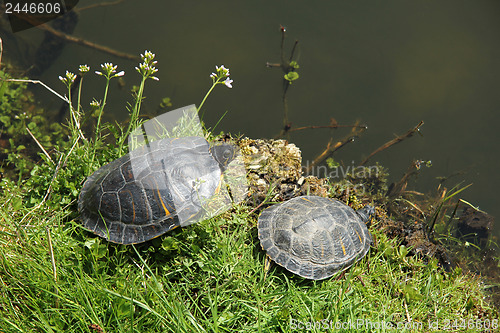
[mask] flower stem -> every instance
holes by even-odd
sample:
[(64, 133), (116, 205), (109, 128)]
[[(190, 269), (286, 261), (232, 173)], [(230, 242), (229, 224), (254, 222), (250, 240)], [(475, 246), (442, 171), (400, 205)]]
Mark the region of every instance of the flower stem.
[[(200, 104), (198, 108), (198, 112), (200, 111), (206, 100), (214, 88), (219, 82), (219, 79), (216, 79), (218, 80), (214, 82), (212, 86), (208, 91)], [(203, 120), (204, 112), (203, 110), (203, 113), (201, 115), (201, 120)]]
[(122, 136), (120, 140), (119, 149), (119, 155), (121, 155), (126, 138), (127, 139), (133, 128), (136, 128), (139, 124), (138, 120), (142, 101), (144, 88), (147, 77), (143, 76), (136, 99), (136, 102), (132, 111), (128, 127), (126, 131)]
[(100, 131), (100, 127), (101, 119), (105, 105), (106, 103), (110, 79), (108, 77), (107, 79), (106, 86), (102, 104), (100, 108), (99, 113), (97, 125), (96, 130), (95, 139), (94, 143), (96, 143), (99, 137)]

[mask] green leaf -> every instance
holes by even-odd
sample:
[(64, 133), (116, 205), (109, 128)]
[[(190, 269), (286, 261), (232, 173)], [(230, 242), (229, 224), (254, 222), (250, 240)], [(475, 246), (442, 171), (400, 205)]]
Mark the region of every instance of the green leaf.
[(134, 307), (132, 303), (130, 301), (123, 299), (118, 299), (116, 302), (116, 312), (118, 317), (128, 317), (132, 315), (134, 311)]
[(0, 116), (0, 122), (1, 122), (6, 126), (10, 126), (11, 121), (11, 117), (10, 117), (6, 115), (2, 116)]
[(18, 197), (13, 197), (11, 200), (13, 210), (16, 211), (17, 211), (22, 207), (23, 203), (22, 198)]
[(86, 241), (84, 245), (85, 245), (85, 247), (89, 248), (92, 254), (97, 259), (99, 259), (105, 257), (107, 253), (107, 246), (104, 244), (100, 244), (100, 239), (98, 238), (94, 238)]
[(414, 287), (413, 286), (405, 285), (403, 289), (406, 301), (409, 303), (421, 300), (423, 297), (419, 291)]
[(400, 258), (402, 259), (406, 257), (408, 253), (408, 250), (405, 245), (401, 245), (399, 248), (399, 250)]
[(334, 160), (334, 159), (330, 157), (326, 159), (326, 164), (327, 162), (328, 167), (332, 169), (337, 168), (340, 166), (340, 163)]
[(297, 72), (291, 71), (293, 72), (290, 72), (285, 75), (284, 76), (285, 79), (290, 82), (297, 80), (299, 78), (299, 74)]
[(163, 238), (162, 244), (161, 246), (163, 250), (168, 251), (177, 251), (179, 248), (178, 240), (175, 238), (170, 236)]

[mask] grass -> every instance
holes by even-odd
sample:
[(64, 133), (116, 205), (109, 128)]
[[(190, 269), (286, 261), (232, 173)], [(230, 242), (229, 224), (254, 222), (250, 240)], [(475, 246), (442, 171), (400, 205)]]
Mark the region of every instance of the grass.
[[(370, 230), (376, 240), (368, 255), (345, 272), (323, 281), (310, 281), (294, 275), (274, 264), (266, 271), (266, 258), (257, 238), (257, 214), (249, 204), (242, 204), (219, 216), (172, 232), (140, 245), (126, 246), (109, 243), (84, 230), (78, 221), (76, 201), (83, 179), (100, 165), (117, 157), (131, 128), (101, 124), (94, 141), (83, 138), (83, 111), (79, 106), (75, 109), (71, 106), (70, 141), (56, 144), (61, 152), (53, 158), (46, 156), (28, 171), (15, 163), (18, 182), (3, 178), (0, 199), (0, 332), (279, 332), (300, 331), (323, 332), (329, 329), (337, 331), (385, 332), (397, 328), (400, 332), (433, 331), (429, 324), (454, 331), (481, 331), (485, 328), (498, 326), (498, 313), (484, 299), (484, 285), (477, 276), (462, 273), (460, 269), (448, 272), (439, 267), (436, 260), (408, 255), (408, 249), (378, 230), (376, 220)], [(140, 72), (144, 80), (155, 73), (153, 54), (145, 52), (146, 58)], [(211, 90), (218, 84), (224, 84), (229, 74), (224, 67), (217, 69)], [(141, 89), (130, 112), (133, 122), (137, 123), (142, 95)], [(108, 81), (115, 76), (116, 68), (110, 64), (102, 69)], [(117, 144), (113, 145), (100, 136), (106, 131), (111, 131)], [(93, 104), (102, 116), (105, 101)], [(69, 88), (72, 75), (61, 79)]]
[[(250, 207), (241, 206), (231, 213), (176, 231), (141, 245), (126, 246), (107, 243), (80, 228), (70, 207), (62, 211), (41, 208), (30, 214), (23, 208), (15, 210), (4, 195), (1, 202), (0, 273), (1, 284), (0, 303), (2, 313), (0, 328), (1, 332), (95, 332), (100, 328), (107, 332), (288, 332), (296, 328), (310, 328), (312, 332), (324, 332), (325, 328), (343, 324), (347, 331), (387, 331), (381, 325), (409, 325), (403, 332), (428, 331), (429, 322), (444, 325), (447, 320), (466, 324), (470, 321), (492, 319), (492, 310), (483, 301), (483, 285), (478, 278), (458, 271), (446, 272), (433, 261), (426, 263), (421, 259), (406, 256), (406, 250), (373, 228), (377, 242), (366, 257), (343, 274), (324, 281), (309, 281), (294, 275), (272, 263), (270, 271), (265, 271), (265, 256), (257, 239), (255, 215), (249, 215)], [(52, 243), (50, 248), (48, 232)]]

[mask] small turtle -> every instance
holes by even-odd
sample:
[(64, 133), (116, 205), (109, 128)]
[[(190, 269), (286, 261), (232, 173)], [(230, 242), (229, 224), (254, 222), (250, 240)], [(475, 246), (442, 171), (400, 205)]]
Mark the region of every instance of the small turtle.
[(291, 272), (308, 279), (318, 280), (330, 277), (336, 273), (349, 267), (355, 262), (365, 256), (369, 250), (372, 238), (365, 224), (374, 212), (374, 207), (367, 206), (357, 211), (337, 200), (315, 196), (301, 196), (265, 209), (260, 216), (258, 222), (258, 235), (262, 247), (271, 259)]
[(185, 226), (199, 221), (204, 209), (204, 203), (220, 190), (222, 173), (235, 156), (235, 148), (231, 143), (212, 146), (202, 137), (164, 138), (139, 148), (100, 168), (87, 179), (81, 191), (78, 202), (78, 207), (83, 225), (87, 229), (112, 242), (123, 244), (141, 243), (161, 235), (181, 225)]

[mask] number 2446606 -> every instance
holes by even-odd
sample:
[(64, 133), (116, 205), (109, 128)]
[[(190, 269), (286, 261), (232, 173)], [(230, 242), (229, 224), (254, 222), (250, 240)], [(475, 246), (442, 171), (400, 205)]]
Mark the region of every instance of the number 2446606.
[(5, 14), (34, 14), (32, 15), (40, 14), (57, 14), (61, 13), (62, 8), (60, 2), (45, 2), (29, 3), (25, 2), (21, 3), (17, 2), (5, 2)]

